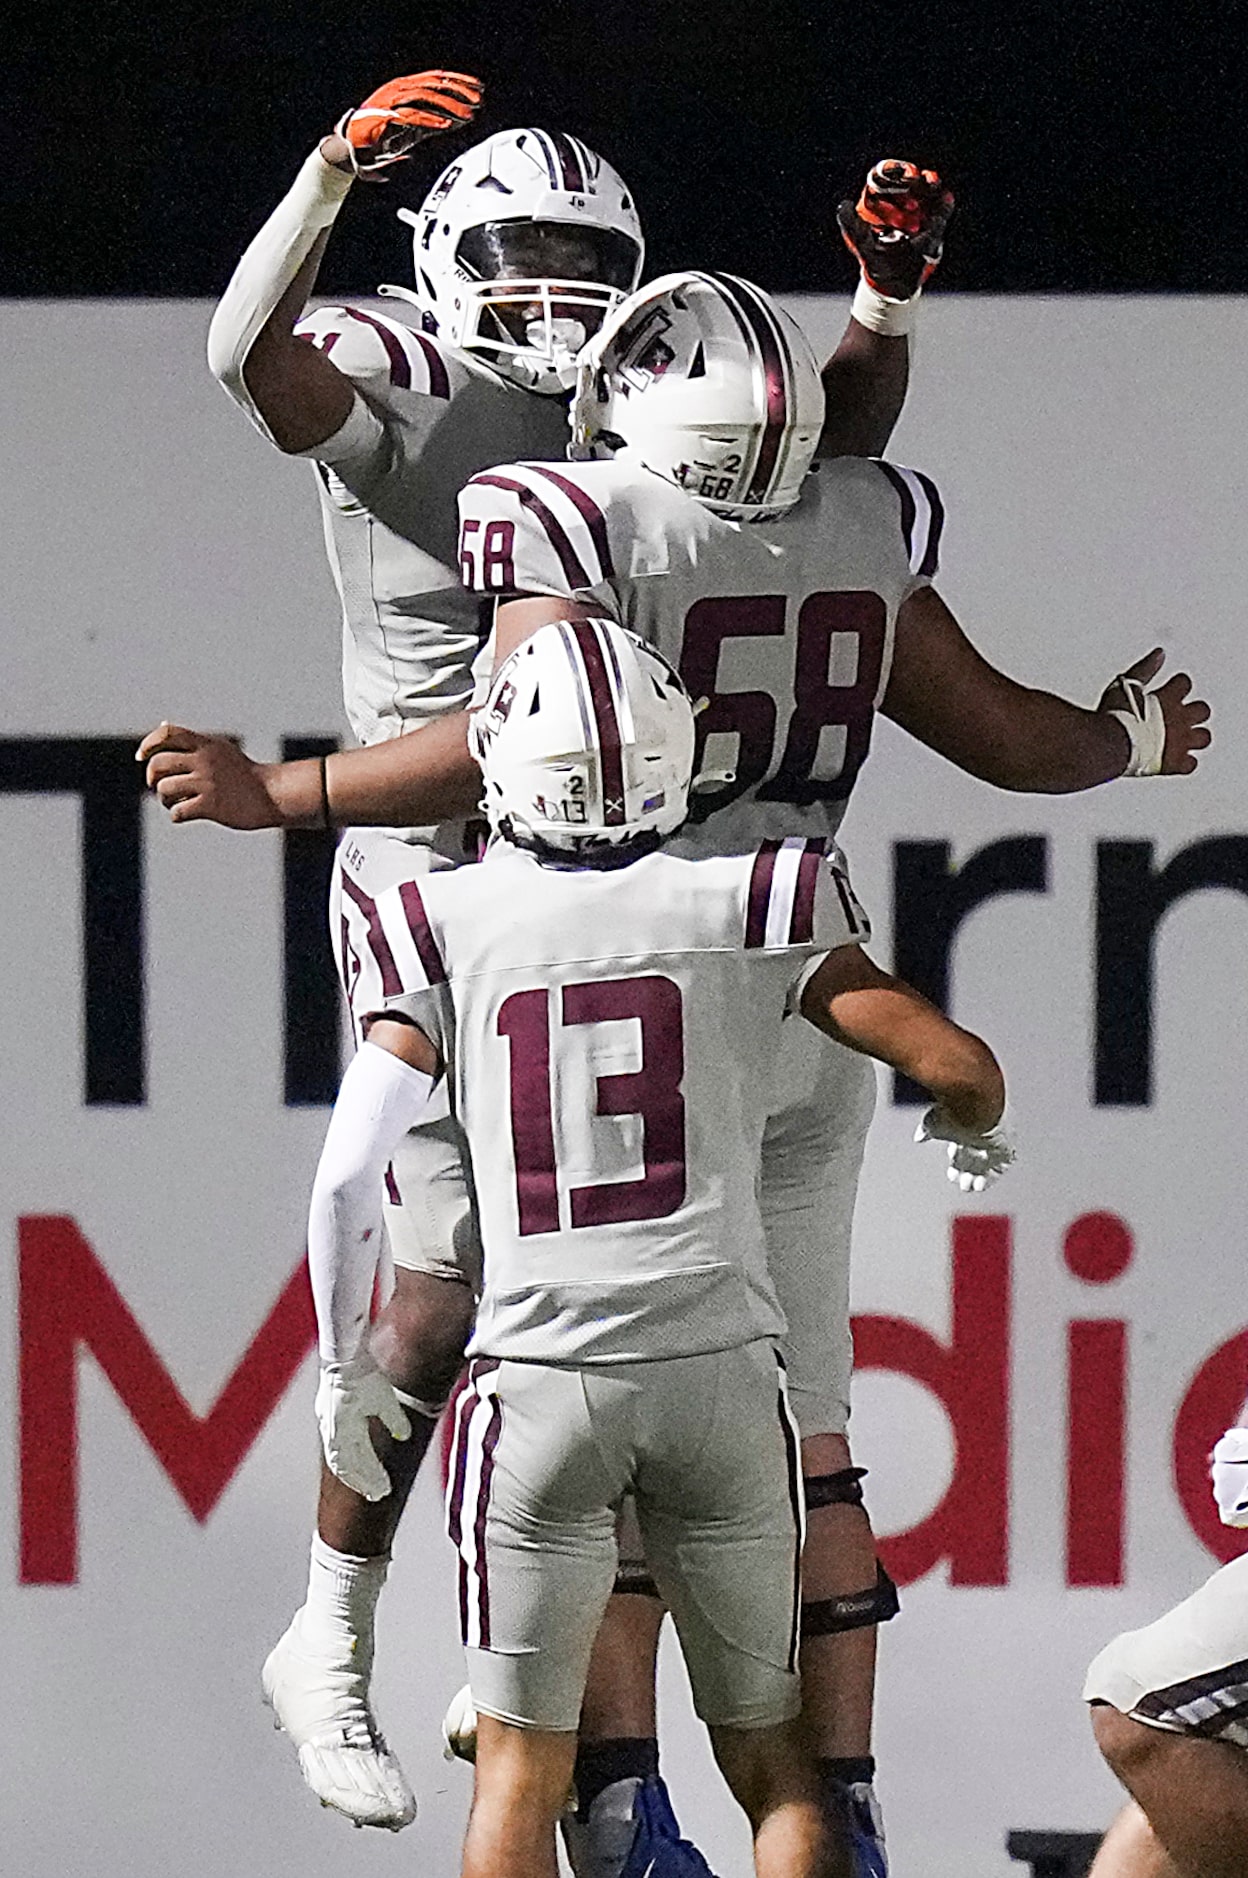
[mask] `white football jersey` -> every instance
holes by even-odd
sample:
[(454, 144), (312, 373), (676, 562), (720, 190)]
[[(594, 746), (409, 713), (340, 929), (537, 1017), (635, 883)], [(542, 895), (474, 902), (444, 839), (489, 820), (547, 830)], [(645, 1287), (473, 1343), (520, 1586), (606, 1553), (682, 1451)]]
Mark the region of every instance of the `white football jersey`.
[(756, 1180), (776, 1054), (791, 993), (809, 960), (869, 935), (838, 854), (820, 840), (796, 838), (731, 858), (684, 859), (662, 850), (615, 870), (561, 869), (497, 841), (479, 866), (404, 881), (379, 896), (370, 941), (378, 951), (386, 1007), (412, 1018), (435, 1042), (447, 1066), (450, 1100), (467, 1136), (477, 1194), (486, 1275), (471, 1350), (480, 1355), (558, 1363), (632, 1362), (709, 1351), (783, 1333), (783, 1320), (767, 1271)]
[(692, 697), (710, 701), (698, 718), (696, 775), (733, 774), (692, 797), (690, 823), (679, 839), (687, 851), (744, 852), (761, 840), (793, 834), (834, 835), (870, 742), (873, 718), (888, 683), (898, 607), (936, 573), (944, 508), (929, 478), (882, 461), (842, 458), (819, 463), (796, 506), (775, 522), (727, 522), (683, 491), (638, 466), (618, 462), (506, 464), (477, 474), (460, 494), (460, 557), (465, 579), (481, 595), (550, 594), (595, 599), (613, 618), (655, 643), (682, 675)]
[(510, 455), (563, 457), (568, 435), (566, 403), (520, 390), (476, 359), (385, 314), (333, 305), (304, 317), (296, 335), (322, 349), (355, 386), (360, 398), (340, 432), (306, 453), (317, 462), (328, 556), (343, 608), (343, 696), (351, 728), (363, 744), (381, 741), (466, 702), (471, 692), (471, 664), (480, 644), (480, 602), (461, 585), (456, 549), (455, 495), (471, 474)]

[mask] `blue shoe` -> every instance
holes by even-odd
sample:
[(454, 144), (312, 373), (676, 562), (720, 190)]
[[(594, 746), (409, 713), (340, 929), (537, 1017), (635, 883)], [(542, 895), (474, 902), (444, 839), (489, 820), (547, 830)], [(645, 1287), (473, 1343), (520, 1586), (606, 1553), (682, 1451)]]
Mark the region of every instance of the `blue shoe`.
[(843, 1788), (854, 1878), (888, 1878), (889, 1871), (882, 1814), (871, 1782), (860, 1782)]
[(716, 1878), (703, 1856), (692, 1843), (682, 1837), (664, 1782), (657, 1777), (643, 1781), (634, 1777), (618, 1781), (604, 1789), (593, 1802), (586, 1822), (569, 1815), (562, 1823), (565, 1844), (576, 1878)]

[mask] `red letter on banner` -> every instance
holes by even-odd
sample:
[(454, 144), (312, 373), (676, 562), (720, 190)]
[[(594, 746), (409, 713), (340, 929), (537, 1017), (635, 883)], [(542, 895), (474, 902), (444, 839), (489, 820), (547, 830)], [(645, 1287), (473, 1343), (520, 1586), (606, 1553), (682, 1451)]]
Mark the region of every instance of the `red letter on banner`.
[(881, 1369), (908, 1376), (932, 1392), (946, 1409), (954, 1434), (953, 1479), (939, 1506), (915, 1528), (880, 1540), (880, 1552), (889, 1571), (903, 1586), (923, 1576), (944, 1558), (949, 1560), (952, 1585), (1004, 1585), (1008, 1577), (1008, 1425), (1010, 1313), (1010, 1220), (999, 1216), (960, 1216), (953, 1220), (951, 1339), (947, 1345), (910, 1319), (869, 1315), (854, 1318), (855, 1368)]
[(300, 1263), (209, 1413), (200, 1418), (190, 1408), (72, 1217), (28, 1216), (19, 1220), (20, 1458), (20, 1581), (27, 1584), (69, 1584), (77, 1579), (78, 1446), (77, 1359), (80, 1345), (90, 1350), (192, 1515), (201, 1522), (207, 1518), (276, 1406), (313, 1343), (316, 1329), (305, 1263)]
[(1198, 1369), (1180, 1403), (1174, 1427), (1173, 1458), (1175, 1488), (1189, 1523), (1197, 1537), (1220, 1562), (1227, 1563), (1248, 1550), (1248, 1532), (1222, 1525), (1213, 1499), (1209, 1475), (1210, 1450), (1227, 1427), (1237, 1423), (1248, 1392), (1248, 1331), (1242, 1331), (1219, 1346)]

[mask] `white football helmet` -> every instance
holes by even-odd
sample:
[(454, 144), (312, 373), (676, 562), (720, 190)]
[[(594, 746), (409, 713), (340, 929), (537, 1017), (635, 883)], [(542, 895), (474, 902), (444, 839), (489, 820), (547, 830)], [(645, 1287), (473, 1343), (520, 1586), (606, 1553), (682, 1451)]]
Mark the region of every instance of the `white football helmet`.
[(679, 677), (653, 647), (612, 621), (599, 619), (589, 622), (556, 621), (541, 627), (509, 656), (494, 675), (485, 703), (470, 715), (470, 743), (485, 780), (484, 809), (492, 828), (514, 842), (576, 854), (630, 841), (648, 830), (661, 839), (686, 818), (694, 752), (693, 708)]
[(664, 276), (635, 293), (608, 318), (580, 356), (572, 411), (572, 458), (625, 455), (698, 498), (718, 514), (734, 520), (769, 519), (796, 503), (823, 428), (825, 401), (819, 369), (807, 339), (793, 320), (760, 288), (733, 276), (688, 272)]
[(568, 390), (574, 380), (576, 353), (639, 280), (644, 249), (639, 220), (629, 191), (615, 170), (575, 137), (532, 129), (501, 131), (463, 153), (443, 172), (418, 211), (400, 209), (399, 216), (414, 228), (415, 290), (383, 286), (382, 293), (415, 301), (432, 329), (455, 346), (486, 355), (493, 367), (525, 388), (551, 394)]

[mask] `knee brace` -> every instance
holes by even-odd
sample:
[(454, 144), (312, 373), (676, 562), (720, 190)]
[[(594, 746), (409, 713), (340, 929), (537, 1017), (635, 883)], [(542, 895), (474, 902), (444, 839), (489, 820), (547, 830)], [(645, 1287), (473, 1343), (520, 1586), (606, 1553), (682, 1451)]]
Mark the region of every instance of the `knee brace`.
[(613, 1589), (613, 1595), (630, 1595), (650, 1597), (658, 1600), (661, 1595), (655, 1581), (642, 1563), (622, 1563), (617, 1571)]
[(801, 1632), (803, 1638), (835, 1634), (872, 1626), (891, 1619), (899, 1612), (900, 1604), (897, 1588), (882, 1565), (877, 1561), (876, 1585), (866, 1590), (819, 1600), (803, 1601), (801, 1608)]
[(863, 1495), (860, 1483), (868, 1471), (864, 1468), (852, 1466), (829, 1474), (804, 1477), (803, 1483), (805, 1504), (807, 1511), (834, 1504), (863, 1506)]

